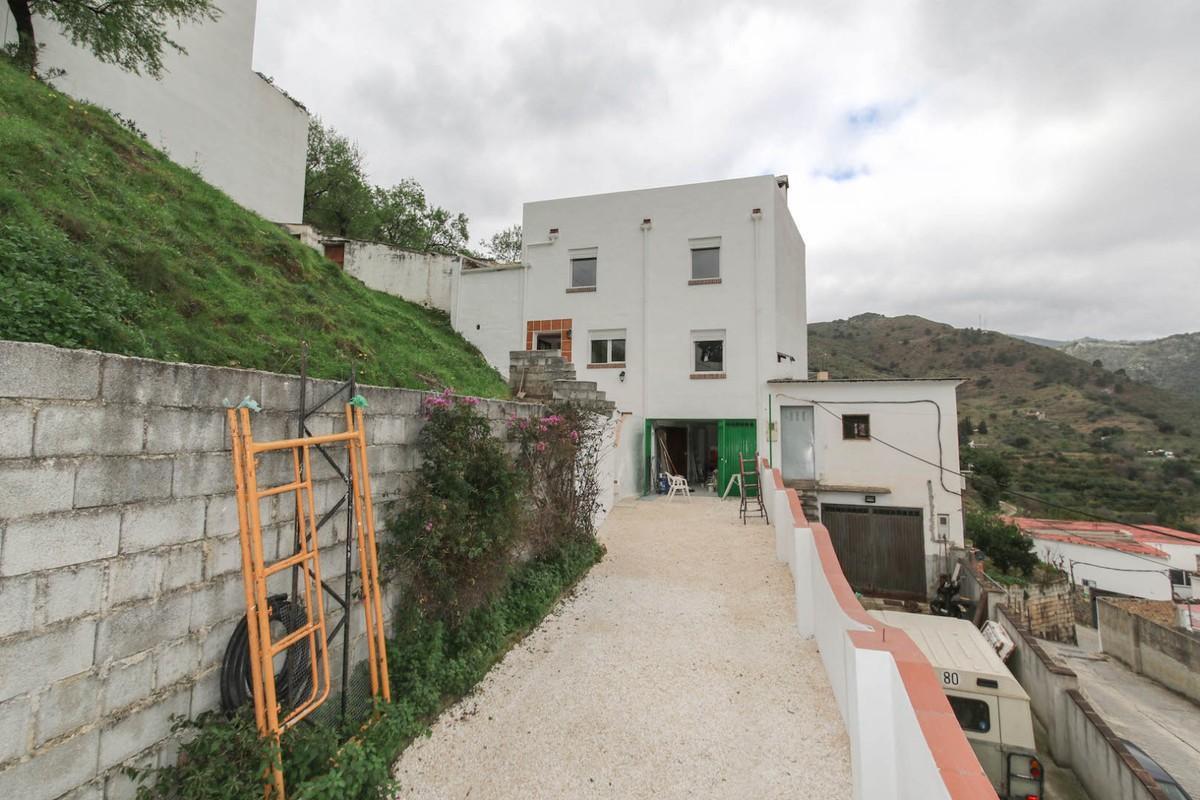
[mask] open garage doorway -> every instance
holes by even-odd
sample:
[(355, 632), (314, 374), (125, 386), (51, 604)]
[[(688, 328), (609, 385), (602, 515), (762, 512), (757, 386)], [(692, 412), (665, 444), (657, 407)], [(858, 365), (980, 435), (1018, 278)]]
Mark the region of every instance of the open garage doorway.
[(645, 493), (657, 492), (660, 475), (680, 475), (685, 477), (694, 492), (720, 495), (739, 468), (738, 459), (739, 451), (751, 458), (756, 448), (756, 424), (754, 420), (676, 420), (658, 419), (646, 421), (645, 451), (646, 477)]

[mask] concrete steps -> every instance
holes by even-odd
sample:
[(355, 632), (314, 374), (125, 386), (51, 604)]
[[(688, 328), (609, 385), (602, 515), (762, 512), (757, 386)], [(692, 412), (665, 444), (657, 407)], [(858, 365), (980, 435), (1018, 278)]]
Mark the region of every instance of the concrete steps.
[(576, 380), (575, 366), (564, 358), (560, 351), (510, 351), (510, 365), (509, 386), (519, 398), (534, 400), (554, 400), (586, 405), (602, 413), (610, 413), (616, 405), (607, 399), (605, 393), (599, 390), (596, 382)]
[(811, 523), (820, 522), (819, 505), (819, 498), (815, 491), (805, 490), (797, 490), (797, 494), (806, 518)]

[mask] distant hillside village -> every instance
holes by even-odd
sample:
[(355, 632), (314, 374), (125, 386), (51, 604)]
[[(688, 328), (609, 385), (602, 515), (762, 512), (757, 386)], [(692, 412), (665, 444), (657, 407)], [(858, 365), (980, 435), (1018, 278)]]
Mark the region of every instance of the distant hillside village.
[[(1192, 533), (1191, 431), (1171, 421), (1175, 406), (1129, 425), (1111, 418), (1136, 406), (1126, 377), (1084, 362), (1065, 369), (1075, 412), (1094, 389), (1109, 409), (1064, 422), (1041, 405), (1058, 363), (1039, 362), (988, 331), (959, 332), (916, 318), (858, 319), (809, 327), (807, 246), (789, 208), (790, 179), (777, 174), (523, 202), (519, 257), (501, 261), (462, 252), (421, 252), (321, 230), (305, 221), (306, 152), (312, 119), (307, 109), (253, 69), (256, 2), (226, 3), (217, 22), (184, 26), (158, 80), (102, 63), (47, 26), (40, 60), (61, 92), (110, 110), (155, 147), (273, 225), (255, 221), (280, 241), (260, 259), (280, 264), (264, 282), (278, 295), (302, 285), (311, 261), (356, 290), (342, 309), (304, 309), (305, 323), (328, 332), (363, 307), (374, 337), (399, 329), (432, 352), (459, 348), (470, 356), (457, 370), (496, 392), (482, 407), (488, 431), (525, 417), (550, 425), (540, 408), (579, 401), (604, 422), (597, 458), (596, 523), (632, 497), (665, 503), (740, 502), (739, 531), (762, 525), (780, 562), (799, 633), (815, 641), (848, 737), (857, 796), (974, 799), (1028, 783), (1020, 797), (1043, 797), (1042, 751), (1084, 775), (1111, 775), (1153, 798), (1131, 753), (1078, 691), (1079, 679), (1047, 653), (1099, 632), (1102, 649), (1133, 672), (1198, 701), (1200, 534)], [(198, 525), (232, 547), (239, 516), (226, 494), (227, 431), (211, 389), (244, 408), (294, 391), (299, 336), (271, 340), (272, 372), (225, 369), (240, 362), (197, 366), (7, 341), (22, 380), (0, 379), (16, 420), (34, 403), (54, 406), (28, 413), (27, 446), (0, 451), (0, 466), (23, 470), (18, 492), (0, 491), (0, 524), (11, 516), (0, 571), (18, 607), (48, 595), (51, 579), (120, 587), (87, 571), (152, 545), (143, 505), (171, 504), (172, 526)], [(42, 714), (54, 688), (86, 671), (89, 681), (140, 669), (147, 621), (170, 615), (184, 633), (227, 638), (244, 600), (236, 580), (209, 587), (212, 552), (181, 537), (140, 556), (158, 572), (148, 595), (98, 603), (84, 615), (27, 614), (0, 635), (55, 637), (59, 623), (90, 625), (41, 659), (52, 663), (115, 627), (133, 643), (104, 657), (0, 693), (2, 713)], [(118, 765), (166, 740), (169, 713), (196, 714), (219, 705), (215, 681), (168, 701), (162, 674), (215, 669), (216, 647), (190, 637), (176, 667), (164, 647), (145, 657), (155, 670), (128, 698), (157, 714), (105, 763), (97, 751), (47, 798), (111, 779)], [(1038, 509), (1039, 469), (1100, 465), (1105, 479), (1137, 483), (1146, 476), (1109, 454), (1143, 428), (1174, 449), (1133, 447), (1160, 481), (1164, 524), (1110, 520), (1100, 504), (1079, 509), (1057, 494)], [(354, 374), (346, 385), (365, 389), (354, 401), (386, 420), (369, 448), (393, 505), (410, 489), (418, 430), (432, 417), (428, 400), (404, 389), (374, 387)], [(956, 698), (945, 664), (930, 672), (930, 650), (894, 636), (889, 615), (906, 611), (966, 618), (985, 699)], [(91, 737), (96, 719), (0, 748), (0, 786), (36, 787), (32, 765), (64, 743)], [(67, 542), (68, 519), (87, 519), (79, 560), (34, 553), (12, 567), (12, 542)], [(1012, 704), (1038, 717), (1053, 743), (1003, 743), (999, 721)], [(301, 407), (262, 420), (282, 437), (309, 424)], [(196, 605), (176, 605), (185, 585), (229, 613), (209, 620)], [(440, 380), (433, 355), (401, 376), (433, 389)], [(374, 292), (422, 306), (403, 320), (373, 302)], [(156, 604), (142, 617), (108, 621), (113, 608), (139, 600)], [(1016, 375), (999, 405), (986, 390), (1003, 367)], [(295, 520), (276, 507), (276, 549), (287, 547)], [(75, 412), (87, 415), (56, 439), (42, 425)], [(47, 373), (83, 375), (74, 385), (44, 389)], [(960, 338), (974, 349), (951, 362), (936, 357)], [(20, 505), (30, 486), (48, 494), (33, 511)], [(315, 346), (312, 350), (335, 363), (346, 351)], [(366, 336), (336, 345), (366, 353)], [(229, 550), (222, 566), (235, 573), (239, 553)], [(879, 778), (865, 753), (882, 753)], [(901, 366), (899, 347), (922, 354)], [(135, 450), (117, 439), (123, 430), (138, 440)], [(150, 388), (120, 388), (135, 376)], [(106, 430), (92, 448), (92, 425)]]

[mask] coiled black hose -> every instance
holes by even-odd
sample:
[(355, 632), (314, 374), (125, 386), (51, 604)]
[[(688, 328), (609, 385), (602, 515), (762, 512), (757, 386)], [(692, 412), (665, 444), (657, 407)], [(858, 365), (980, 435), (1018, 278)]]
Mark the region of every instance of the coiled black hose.
[[(231, 636), (223, 658), (220, 683), (222, 709), (227, 713), (233, 712), (252, 701), (250, 658), (246, 618), (242, 617)], [(284, 663), (275, 676), (277, 701), (286, 709), (294, 707), (309, 697), (312, 689), (312, 677), (307, 639), (302, 639), (286, 650)], [(291, 602), (284, 593), (268, 597), (270, 620), (283, 626), (287, 634), (304, 626), (308, 622), (303, 605)], [(283, 636), (272, 636), (272, 640), (277, 641)]]

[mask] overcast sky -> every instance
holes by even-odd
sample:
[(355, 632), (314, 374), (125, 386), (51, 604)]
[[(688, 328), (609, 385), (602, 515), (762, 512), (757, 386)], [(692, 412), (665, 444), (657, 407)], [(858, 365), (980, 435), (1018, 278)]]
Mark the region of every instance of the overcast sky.
[(524, 201), (770, 173), (791, 176), (790, 208), (808, 245), (809, 315), (814, 322), (876, 311), (1048, 337), (1144, 338), (1200, 329), (1200, 2), (1061, 0), (1030, 2), (711, 2), (707, 0), (532, 3), (368, 0), (260, 0), (255, 66), (363, 148), (372, 181), (385, 184), (416, 177), (435, 203), (467, 213), (475, 241), (519, 220)]

